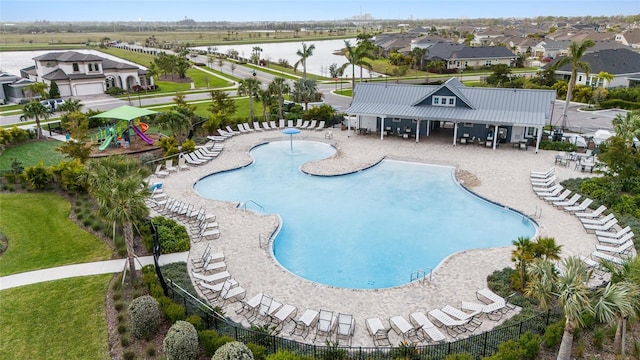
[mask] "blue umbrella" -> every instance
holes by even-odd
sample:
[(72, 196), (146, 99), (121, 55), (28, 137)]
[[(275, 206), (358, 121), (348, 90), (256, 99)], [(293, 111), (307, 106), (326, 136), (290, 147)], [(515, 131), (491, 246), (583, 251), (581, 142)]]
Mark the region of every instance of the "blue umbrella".
[(287, 128), (283, 130), (284, 135), (285, 134), (289, 134), (290, 136), (290, 146), (292, 152), (292, 135), (295, 134), (299, 134), (300, 132), (300, 130), (296, 128)]

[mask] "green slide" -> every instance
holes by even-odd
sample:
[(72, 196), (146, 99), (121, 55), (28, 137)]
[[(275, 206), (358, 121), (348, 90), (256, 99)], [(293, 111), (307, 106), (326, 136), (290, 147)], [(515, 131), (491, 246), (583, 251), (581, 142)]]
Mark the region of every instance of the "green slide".
[(115, 136), (115, 135), (111, 134), (113, 135), (109, 135), (102, 143), (99, 148), (100, 151), (104, 151), (109, 145)]

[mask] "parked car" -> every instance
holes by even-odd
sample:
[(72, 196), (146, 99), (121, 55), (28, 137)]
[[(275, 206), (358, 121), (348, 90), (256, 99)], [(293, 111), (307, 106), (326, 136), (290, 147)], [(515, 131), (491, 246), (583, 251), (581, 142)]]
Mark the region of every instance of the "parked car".
[(43, 100), (39, 102), (44, 105), (49, 111), (50, 112), (54, 112), (58, 110), (59, 106), (60, 106), (65, 103), (65, 99), (46, 99), (48, 100)]

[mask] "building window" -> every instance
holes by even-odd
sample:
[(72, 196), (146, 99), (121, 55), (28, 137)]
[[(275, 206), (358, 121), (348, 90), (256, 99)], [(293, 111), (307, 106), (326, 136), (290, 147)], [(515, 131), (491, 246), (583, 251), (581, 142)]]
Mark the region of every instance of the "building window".
[(578, 82), (581, 82), (582, 80), (582, 75), (579, 75), (578, 78)]
[(434, 96), (433, 99), (432, 104), (435, 105), (439, 105), (439, 97)]
[(450, 97), (449, 100), (449, 104), (450, 106), (454, 106), (455, 104), (455, 97)]
[(75, 72), (79, 72), (79, 67), (78, 63), (73, 63), (72, 65), (74, 73)]
[(100, 68), (98, 63), (95, 63), (94, 66), (94, 70), (96, 71), (100, 71)]
[(437, 106), (455, 106), (456, 98), (455, 96), (433, 96), (432, 99), (432, 105)]
[(89, 72), (93, 71), (93, 65), (94, 64), (90, 63), (88, 65), (88, 70)]
[(472, 123), (463, 123), (463, 127), (468, 128), (473, 128), (474, 126), (474, 124)]
[(537, 137), (537, 135), (538, 129), (534, 127), (527, 127), (526, 129), (526, 133), (525, 137), (528, 138), (533, 138)]
[(492, 60), (486, 60), (485, 62), (485, 66), (490, 67), (492, 64)]

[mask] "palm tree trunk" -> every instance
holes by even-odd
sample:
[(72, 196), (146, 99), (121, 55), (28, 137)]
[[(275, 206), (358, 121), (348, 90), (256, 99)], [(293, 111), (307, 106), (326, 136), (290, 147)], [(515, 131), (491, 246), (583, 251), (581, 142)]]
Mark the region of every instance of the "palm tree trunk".
[(355, 66), (356, 65), (352, 64), (352, 93), (355, 87)]
[(558, 353), (557, 360), (569, 360), (571, 359), (573, 340), (575, 327), (570, 320), (566, 320), (565, 327), (560, 346)]
[(282, 94), (279, 94), (278, 101), (278, 103), (279, 119), (283, 119), (283, 98)]
[(253, 98), (251, 94), (249, 96), (250, 117), (253, 122), (254, 118), (254, 113), (253, 102)]
[(38, 116), (36, 116), (35, 119), (36, 124), (37, 140), (39, 140), (43, 138), (43, 136), (41, 124), (40, 120)]
[(567, 123), (567, 116), (568, 110), (572, 96), (572, 94), (575, 82), (575, 77), (573, 73), (572, 72), (568, 86), (566, 98), (565, 102), (565, 106), (563, 110), (562, 121), (562, 126), (563, 130), (566, 127)]
[(129, 222), (125, 222), (123, 226), (124, 237), (127, 251), (127, 255), (128, 259), (131, 277), (131, 283), (135, 284), (137, 276), (135, 268), (135, 262), (134, 255), (135, 257), (134, 248), (134, 242), (133, 225)]

